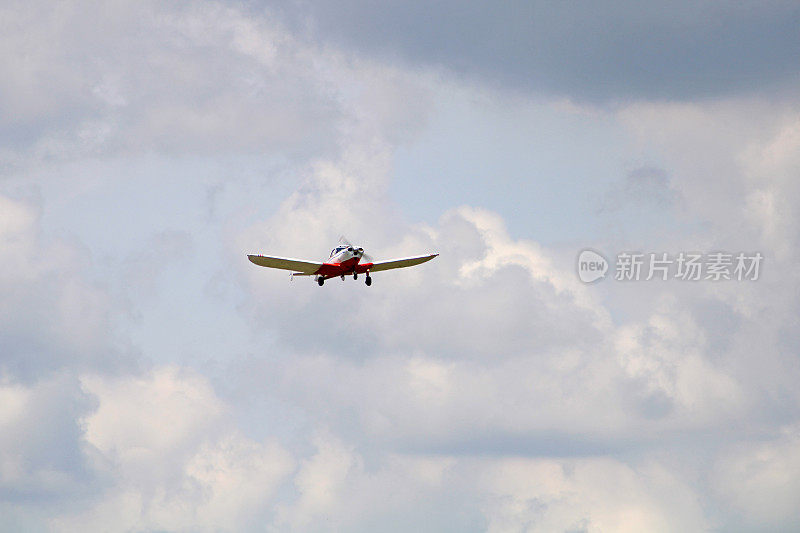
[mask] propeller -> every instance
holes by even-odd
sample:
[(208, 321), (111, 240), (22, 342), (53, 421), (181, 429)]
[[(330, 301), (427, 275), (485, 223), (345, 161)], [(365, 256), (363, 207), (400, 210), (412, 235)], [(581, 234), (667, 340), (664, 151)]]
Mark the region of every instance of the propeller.
[(363, 248), (354, 246), (344, 235), (340, 235), (339, 240), (340, 244), (347, 246), (348, 248), (361, 253), (362, 260), (366, 262), (374, 262), (370, 255), (363, 252)]

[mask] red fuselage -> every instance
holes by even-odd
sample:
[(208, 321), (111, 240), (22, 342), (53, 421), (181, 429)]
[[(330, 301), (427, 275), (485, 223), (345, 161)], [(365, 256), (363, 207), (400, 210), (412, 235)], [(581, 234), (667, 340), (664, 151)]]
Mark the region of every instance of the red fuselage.
[(348, 274), (368, 272), (373, 265), (373, 263), (360, 263), (360, 257), (352, 257), (342, 262), (330, 263), (323, 263), (316, 273), (317, 275), (326, 279)]

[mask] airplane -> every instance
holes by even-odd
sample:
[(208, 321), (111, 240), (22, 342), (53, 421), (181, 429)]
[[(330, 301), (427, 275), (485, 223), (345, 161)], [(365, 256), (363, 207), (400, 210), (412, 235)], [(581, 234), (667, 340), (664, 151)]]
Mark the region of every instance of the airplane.
[[(318, 286), (323, 286), (325, 280), (339, 276), (343, 280), (351, 274), (354, 280), (362, 273), (366, 274), (365, 284), (370, 287), (373, 281), (369, 273), (386, 270), (414, 266), (429, 261), (440, 254), (434, 254), (375, 262), (368, 255), (364, 254), (363, 248), (354, 246), (342, 237), (338, 246), (333, 249), (327, 262), (318, 262), (287, 258), (260, 255), (248, 254), (249, 261), (260, 266), (293, 271), (292, 276), (315, 276)], [(367, 262), (361, 263), (364, 258)]]

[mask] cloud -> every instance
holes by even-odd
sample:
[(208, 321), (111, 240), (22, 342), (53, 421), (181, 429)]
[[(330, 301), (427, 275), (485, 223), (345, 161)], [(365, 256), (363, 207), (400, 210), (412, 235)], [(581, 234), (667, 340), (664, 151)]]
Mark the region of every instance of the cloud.
[[(478, 503), (484, 522), (495, 529), (636, 529), (661, 530), (701, 529), (734, 522), (734, 513), (708, 511), (733, 501), (746, 514), (748, 489), (710, 492), (704, 484), (721, 476), (720, 486), (737, 484), (720, 473), (731, 462), (749, 471), (751, 449), (716, 455), (730, 441), (744, 442), (794, 418), (797, 398), (790, 383), (797, 378), (791, 359), (796, 296), (789, 289), (798, 282), (791, 262), (775, 256), (771, 274), (752, 284), (651, 284), (629, 291), (616, 285), (589, 288), (579, 283), (553, 250), (534, 242), (509, 237), (500, 216), (482, 209), (463, 207), (446, 212), (435, 225), (406, 226), (378, 237), (377, 249), (387, 257), (431, 249), (443, 255), (418, 269), (376, 275), (367, 300), (351, 280), (323, 288), (288, 283), (255, 268), (241, 278), (256, 297), (246, 310), (255, 329), (273, 328), (282, 355), (261, 355), (242, 361), (235, 371), (248, 389), (260, 383), (301, 413), (304, 428), (327, 427), (335, 444), (324, 444), (304, 468), (339, 466), (319, 485), (352, 501), (362, 501), (347, 491), (360, 476), (378, 478), (391, 462), (385, 452), (416, 457), (432, 455), (452, 462), (439, 463), (451, 488), (476, 471), (465, 466), (477, 456), (485, 458), (485, 469), (500, 478), (493, 494), (459, 494), (458, 500)], [(635, 105), (618, 115), (645, 144), (658, 145), (664, 171), (646, 173), (644, 191), (631, 185), (636, 206), (647, 198), (659, 202), (666, 193), (687, 202), (681, 215), (704, 222), (686, 235), (656, 235), (650, 247), (722, 247), (771, 250), (776, 239), (795, 239), (792, 224), (773, 224), (774, 216), (791, 221), (794, 170), (792, 121), (785, 122), (783, 111), (747, 99), (709, 106), (674, 104)], [(278, 215), (255, 227), (286, 247), (297, 240), (297, 220), (333, 235), (323, 222), (329, 212), (344, 208), (384, 177), (349, 181), (335, 192), (326, 188), (322, 171), (305, 183), (301, 201), (285, 202)], [(779, 211), (756, 214), (745, 198), (768, 186), (787, 198)], [(752, 484), (767, 493), (784, 486), (784, 481), (754, 472)], [(796, 520), (785, 501), (773, 523), (783, 527)], [(378, 466), (365, 467), (350, 443), (360, 443)], [(352, 176), (368, 175), (338, 160), (328, 167)], [(697, 454), (721, 463), (717, 469), (691, 458)], [(606, 480), (614, 479), (620, 492), (605, 492)], [(359, 213), (348, 212), (344, 219), (358, 226)], [(765, 472), (793, 469), (790, 460)], [(517, 479), (507, 471), (524, 471)], [(780, 441), (766, 448), (789, 446)]]
[(357, 0), (331, 5), (315, 3), (275, 3), (291, 24), (324, 43), (335, 43), (389, 61), (399, 58), (411, 65), (442, 66), (457, 74), (480, 79), (494, 86), (567, 97), (589, 102), (622, 102), (630, 100), (683, 100), (760, 92), (798, 81), (798, 46), (797, 23), (800, 13), (792, 2), (699, 5), (688, 1), (666, 6), (625, 1), (600, 6), (533, 2), (512, 2), (494, 6), (479, 2), (383, 2), (380, 6)]
[(95, 407), (94, 399), (81, 391), (78, 381), (71, 376), (62, 374), (43, 379), (33, 385), (5, 382), (0, 385), (0, 466), (0, 499), (4, 502), (11, 502), (28, 509), (51, 502), (61, 503), (71, 498), (80, 498), (94, 490), (98, 481), (96, 474), (87, 468), (81, 438), (83, 430), (79, 420)]
[(323, 519), (326, 528), (366, 531), (378, 524), (388, 531), (457, 529), (471, 531), (642, 531), (671, 531), (706, 529), (710, 525), (697, 501), (695, 490), (663, 466), (655, 463), (631, 465), (609, 458), (568, 459), (564, 460), (518, 457), (464, 457), (392, 454), (371, 460), (331, 435), (321, 434), (315, 438), (316, 451), (302, 465), (295, 479), (300, 496), (292, 504), (281, 507), (277, 523), (279, 528), (300, 531), (317, 531)]
[(318, 82), (319, 74), (312, 55), (267, 16), (254, 17), (216, 3), (171, 8), (160, 3), (116, 2), (112, 4), (64, 4), (55, 9), (49, 4), (10, 3), (2, 8), (3, 29), (0, 41), (5, 52), (0, 59), (0, 89), (4, 96), (0, 105), (0, 131), (6, 147), (0, 155), (5, 165), (22, 166), (26, 158), (56, 160), (137, 153), (201, 153), (225, 151), (235, 153), (277, 153), (289, 157), (332, 148), (338, 121), (337, 104)]
[[(500, 217), (486, 210), (462, 207), (445, 214), (436, 226), (407, 227), (404, 236), (380, 256), (395, 257), (435, 249), (441, 256), (414, 270), (377, 274), (371, 288), (350, 288), (351, 279), (319, 289), (301, 278), (290, 285), (282, 275), (245, 265), (242, 279), (253, 296), (246, 309), (256, 329), (271, 328), (277, 353), (243, 361), (235, 372), (251, 388), (263, 382), (289, 404), (301, 407), (313, 424), (326, 424), (351, 437), (365, 433), (397, 450), (452, 453), (581, 455), (652, 446), (652, 439), (639, 433), (643, 426), (664, 436), (722, 424), (738, 416), (744, 402), (740, 386), (730, 369), (709, 359), (709, 344), (691, 309), (682, 309), (679, 302), (668, 298), (628, 324), (615, 325), (592, 287), (581, 284), (572, 270), (564, 270), (552, 252), (534, 242), (510, 239)], [(296, 234), (298, 221), (326, 232), (327, 213), (343, 210), (373, 185), (355, 180), (346, 187), (328, 188), (328, 171), (315, 174), (304, 190), (302, 203), (290, 198), (273, 218), (244, 234), (267, 235), (277, 243), (303, 242)], [(344, 289), (350, 310), (340, 312)], [(343, 219), (358, 219), (362, 212), (349, 212)]]
[[(770, 102), (758, 97), (746, 98), (730, 98), (708, 103), (639, 103), (623, 107), (617, 114), (619, 120), (632, 134), (636, 149), (653, 153), (670, 177), (664, 186), (678, 196), (685, 211), (681, 215), (687, 219), (713, 223), (714, 233), (707, 232), (702, 236), (711, 235), (719, 241), (731, 239), (734, 235), (740, 240), (757, 240), (750, 212), (755, 206), (748, 207), (748, 201), (764, 181), (771, 181), (779, 175), (769, 171), (764, 173), (762, 151), (778, 137), (790, 131), (796, 119), (796, 104), (785, 104)], [(783, 142), (791, 142), (790, 134)], [(787, 192), (795, 193), (787, 187)], [(784, 159), (788, 164), (790, 157)], [(792, 167), (786, 166), (784, 172)]]
[(735, 514), (730, 520), (729, 526), (742, 530), (791, 530), (800, 520), (798, 496), (800, 492), (797, 475), (800, 470), (800, 435), (796, 426), (787, 426), (773, 438), (759, 442), (738, 443), (731, 446), (717, 458), (713, 479), (713, 488), (725, 504), (733, 509)]
[[(663, 467), (656, 465), (644, 465), (634, 468), (611, 459), (591, 459), (561, 462), (544, 459), (520, 458), (486, 462), (482, 479), (489, 496), (483, 505), (488, 518), (488, 531), (673, 531), (706, 529), (708, 525), (692, 490)], [(608, 484), (609, 479), (614, 479), (613, 486)]]
[(638, 406), (646, 417), (655, 418), (667, 415), (674, 408), (680, 409), (691, 417), (693, 424), (708, 426), (721, 416), (732, 417), (743, 407), (743, 395), (738, 383), (712, 362), (707, 356), (705, 333), (695, 322), (691, 314), (674, 311), (680, 304), (673, 298), (665, 297), (646, 323), (637, 323), (619, 328), (615, 341), (615, 351), (621, 365), (627, 374), (642, 386), (641, 394), (645, 399)]
[(795, 202), (800, 196), (800, 191), (794, 178), (800, 167), (800, 159), (797, 154), (800, 147), (800, 120), (795, 116), (777, 128), (772, 137), (751, 144), (741, 157), (744, 178), (750, 187), (746, 199), (745, 216), (759, 227), (763, 241), (773, 250), (778, 258), (785, 259), (795, 255), (796, 245), (800, 236), (797, 231), (799, 215)]
[(670, 207), (677, 203), (680, 198), (670, 188), (669, 180), (662, 169), (646, 165), (631, 170), (622, 181), (616, 184), (608, 191), (599, 211), (604, 212), (615, 212), (634, 207), (638, 209), (648, 209)]
[(320, 518), (336, 513), (337, 509), (343, 502), (339, 499), (341, 490), (354, 469), (362, 470), (363, 466), (359, 465), (357, 456), (343, 443), (328, 435), (318, 435), (315, 440), (316, 452), (310, 457), (304, 460), (294, 479), (299, 497), (291, 510), (284, 508), (284, 517), (279, 517), (279, 521), (288, 521), (294, 530), (307, 527)]
[(160, 367), (145, 375), (107, 378), (91, 374), (81, 379), (83, 389), (97, 400), (97, 408), (85, 416), (83, 438), (92, 467), (106, 479), (106, 487), (69, 513), (58, 513), (50, 524), (55, 530), (96, 529), (112, 530), (155, 529), (216, 531), (249, 529), (265, 520), (265, 506), (294, 465), (292, 456), (275, 441), (258, 442), (246, 437), (228, 422), (229, 409), (215, 394), (206, 380), (198, 375), (172, 367)]
[[(750, 396), (771, 405), (770, 411), (790, 416), (796, 397), (786, 375), (795, 375), (788, 334), (795, 326), (793, 316), (798, 304), (795, 288), (800, 280), (795, 269), (797, 233), (797, 202), (800, 196), (795, 180), (788, 178), (798, 171), (796, 151), (797, 108), (755, 99), (733, 99), (713, 104), (657, 104), (632, 106), (621, 112), (622, 119), (636, 135), (642, 146), (658, 146), (662, 163), (670, 169), (670, 187), (682, 198), (683, 222), (693, 221), (694, 231), (665, 238), (668, 249), (694, 249), (760, 252), (765, 256), (763, 275), (756, 284), (708, 284), (697, 287), (675, 287), (678, 300), (702, 321), (707, 343), (716, 346), (714, 357), (750, 388)], [(756, 350), (770, 355), (754, 359), (750, 355)], [(714, 306), (714, 316), (710, 316), (708, 306)], [(775, 395), (777, 389), (786, 392)]]
[(124, 311), (107, 291), (89, 279), (87, 272), (91, 259), (80, 246), (61, 241), (44, 240), (41, 235), (41, 209), (29, 202), (16, 200), (0, 195), (0, 295), (0, 330), (3, 340), (3, 350), (0, 356), (0, 367), (6, 376), (30, 381), (67, 367), (75, 370), (92, 368), (110, 371), (130, 368), (136, 364), (136, 355), (119, 344), (115, 332), (115, 321)]
[[(255, 442), (228, 423), (229, 410), (215, 394), (206, 379), (190, 372), (161, 367), (142, 373), (142, 364), (115, 327), (130, 313), (106, 289), (91, 282), (91, 256), (80, 245), (42, 237), (41, 209), (32, 203), (0, 196), (0, 295), (0, 331), (2, 335), (0, 398), (0, 479), (3, 506), (18, 526), (57, 530), (154, 528), (245, 527), (263, 518), (263, 503), (292, 468), (293, 458), (275, 441)], [(153, 267), (147, 260), (134, 269), (138, 272)]]
[[(275, 329), (280, 339), (295, 347), (316, 348), (333, 342), (336, 346), (350, 345), (356, 355), (421, 349), (452, 357), (487, 357), (536, 349), (540, 351), (575, 340), (574, 331), (582, 331), (583, 339), (597, 338), (596, 328), (607, 326), (608, 318), (594, 306), (588, 291), (572, 275), (554, 266), (552, 260), (537, 243), (511, 241), (500, 217), (485, 210), (463, 207), (444, 214), (438, 227), (403, 227), (398, 221), (385, 194), (388, 170), (388, 153), (379, 145), (354, 143), (353, 148), (336, 161), (321, 161), (314, 165), (301, 188), (286, 200), (272, 217), (247, 229), (236, 238), (239, 248), (267, 254), (324, 259), (330, 246), (342, 232), (364, 245), (376, 260), (439, 252), (441, 256), (418, 268), (375, 275), (375, 283), (368, 292), (352, 293), (353, 309), (344, 315), (332, 312), (339, 296), (331, 290), (300, 293), (285, 283), (286, 277), (243, 263), (243, 280), (254, 297), (246, 305), (254, 320), (262, 324), (281, 324)], [(444, 337), (436, 326), (445, 320), (455, 335)], [(368, 228), (368, 235), (354, 237), (350, 229)], [(318, 334), (310, 337), (307, 333), (306, 323), (314, 324)], [(307, 279), (299, 278), (295, 284), (307, 287)], [(386, 292), (380, 288), (382, 283), (392, 289)], [(280, 313), (273, 304), (281, 300)]]
[[(511, 19), (509, 7), (425, 6), (425, 22), (407, 6), (346, 4), (333, 14), (318, 4), (298, 13), (309, 33), (255, 6), (116, 4), (3, 7), (0, 70), (18, 75), (0, 76), (0, 135), (8, 139), (4, 163), (16, 166), (4, 192), (30, 181), (43, 198), (38, 202), (0, 194), (0, 506), (10, 528), (69, 530), (328, 529), (467, 530), (696, 530), (736, 525), (790, 528), (797, 520), (792, 473), (796, 470), (797, 348), (797, 124), (795, 107), (742, 96), (754, 71), (764, 73), (765, 94), (795, 78), (791, 52), (762, 63), (765, 47), (781, 51), (794, 11), (774, 3), (746, 23), (743, 7), (669, 9), (622, 5), (600, 12), (560, 6)], [(503, 91), (479, 91), (511, 120), (520, 101), (504, 104), (505, 89), (572, 97), (571, 116), (599, 102), (638, 100), (600, 114), (630, 132), (634, 161), (611, 194), (612, 203), (671, 209), (677, 202), (691, 223), (680, 231), (652, 231), (644, 245), (665, 249), (764, 250), (767, 265), (758, 283), (581, 284), (574, 274), (574, 250), (518, 237), (506, 224), (508, 213), (479, 206), (435, 205), (441, 218), (425, 224), (408, 224), (391, 195), (398, 147), (414, 140), (436, 105), (434, 63), (468, 76), (448, 76), (447, 88), (490, 77)], [(85, 187), (111, 174), (108, 213), (150, 216), (136, 205), (166, 194), (160, 176), (179, 192), (149, 209), (197, 209), (197, 219), (182, 226), (132, 231), (105, 274), (96, 265), (109, 250), (102, 238), (82, 245), (72, 220), (101, 204), (88, 194), (84, 203), (62, 201), (72, 176), (86, 176)], [(255, 252), (323, 259), (342, 232), (379, 259), (429, 252), (442, 255), (418, 268), (376, 274), (373, 286), (333, 279), (323, 287), (249, 264), (243, 253)], [(166, 301), (162, 334), (126, 339), (133, 318)], [(772, 27), (763, 43), (745, 31), (735, 35), (750, 55), (712, 65), (731, 28), (760, 29)], [(258, 167), (246, 188), (230, 171), (227, 156), (244, 153), (284, 161)], [(161, 155), (139, 167), (159, 177), (139, 182), (139, 173), (116, 172), (153, 150)], [(214, 168), (210, 194), (193, 195), (197, 169)], [(193, 258), (170, 271), (160, 257), (180, 252)], [(294, 190), (288, 197), (259, 171)], [(625, 237), (611, 232), (605, 243), (617, 247)], [(108, 233), (117, 237), (118, 222), (109, 217)], [(160, 364), (183, 357), (183, 367)], [(382, 62), (394, 52), (406, 60)]]

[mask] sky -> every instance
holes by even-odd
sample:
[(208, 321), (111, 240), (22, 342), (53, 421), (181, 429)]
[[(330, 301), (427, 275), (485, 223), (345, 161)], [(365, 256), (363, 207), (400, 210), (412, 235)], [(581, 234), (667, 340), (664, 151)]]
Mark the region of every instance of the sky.
[[(800, 219), (800, 6), (795, 2), (578, 3), (221, 1), (173, 3), (128, 0), (43, 2), (10, 0), (0, 4), (0, 517), (0, 531), (796, 531), (800, 526)], [(374, 274), (372, 287), (351, 279), (318, 284), (248, 263), (248, 252), (322, 261), (343, 234), (378, 260), (438, 252), (440, 257), (418, 267)], [(622, 252), (762, 254), (758, 280), (615, 280), (616, 258)], [(609, 261), (608, 276), (590, 284), (579, 280), (577, 257), (587, 248)]]

